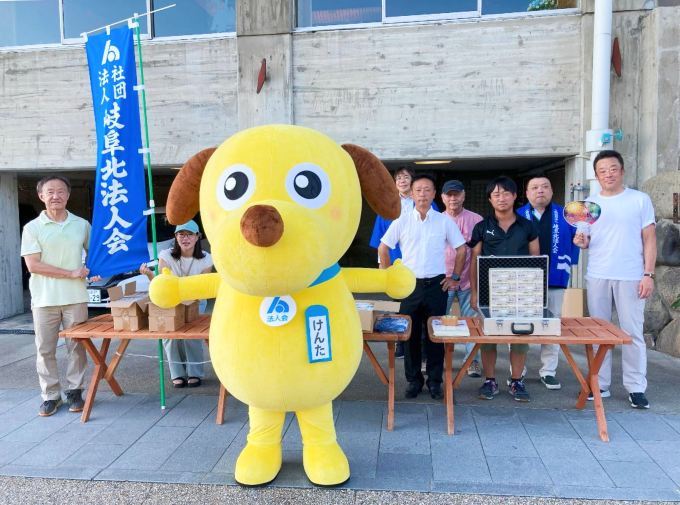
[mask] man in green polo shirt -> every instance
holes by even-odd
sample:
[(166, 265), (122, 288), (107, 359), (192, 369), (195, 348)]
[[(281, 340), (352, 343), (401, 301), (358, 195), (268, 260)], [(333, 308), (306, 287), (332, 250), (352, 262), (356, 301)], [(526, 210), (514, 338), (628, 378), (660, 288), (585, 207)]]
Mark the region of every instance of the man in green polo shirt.
[[(87, 221), (68, 212), (66, 208), (72, 186), (67, 179), (57, 176), (49, 176), (42, 179), (37, 186), (38, 196), (45, 205), (45, 210), (35, 219), (25, 225), (22, 237), (21, 253), (31, 274), (29, 283), (37, 352), (37, 370), (44, 403), (40, 406), (39, 415), (45, 417), (54, 414), (62, 403), (56, 356), (59, 327), (67, 328), (84, 321), (88, 318), (86, 280), (89, 270), (83, 266), (83, 249), (88, 250), (91, 227)], [(83, 411), (84, 403), (82, 393), (85, 368), (87, 363), (86, 350), (81, 343), (66, 339), (66, 347), (68, 355), (66, 403), (70, 405), (69, 412)]]

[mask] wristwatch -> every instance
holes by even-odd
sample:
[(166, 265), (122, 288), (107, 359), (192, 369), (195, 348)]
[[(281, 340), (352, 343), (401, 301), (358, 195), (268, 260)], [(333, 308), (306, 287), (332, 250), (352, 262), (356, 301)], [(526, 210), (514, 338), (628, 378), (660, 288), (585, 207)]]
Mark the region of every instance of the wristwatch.
[(460, 281), (460, 275), (459, 275), (455, 273), (454, 272), (451, 276), (451, 278), (455, 281)]
[(654, 280), (655, 278), (655, 274), (653, 273), (644, 273), (644, 276), (649, 277)]

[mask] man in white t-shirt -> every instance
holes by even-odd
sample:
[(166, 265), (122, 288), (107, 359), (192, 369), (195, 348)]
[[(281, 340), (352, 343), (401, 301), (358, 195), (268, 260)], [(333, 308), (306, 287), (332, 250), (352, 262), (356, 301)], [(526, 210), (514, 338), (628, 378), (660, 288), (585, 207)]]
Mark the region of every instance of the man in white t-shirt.
[[(400, 244), (403, 264), (411, 269), (416, 277), (416, 287), (412, 294), (402, 300), (400, 313), (410, 316), (412, 321), (411, 337), (405, 344), (405, 374), (409, 385), (405, 393), (406, 398), (416, 398), (423, 388), (425, 382), (421, 367), (421, 334), (419, 330), (428, 317), (445, 315), (449, 289), (456, 287), (459, 283), (465, 260), (466, 243), (455, 222), (431, 207), (436, 193), (434, 180), (430, 175), (420, 174), (413, 179), (412, 192), (415, 205), (414, 209), (392, 222), (384, 236), (378, 249), (381, 269), (388, 268), (392, 263), (388, 252)], [(441, 385), (443, 380), (444, 345), (425, 339), (427, 358), (426, 370), (428, 375), (427, 385), (432, 399), (442, 399), (444, 395)], [(457, 254), (451, 277), (446, 277), (445, 253), (447, 245), (456, 250)]]
[[(590, 236), (578, 231), (574, 239), (574, 244), (583, 249), (589, 249), (586, 279), (588, 308), (591, 316), (612, 321), (612, 299), (616, 306), (621, 329), (631, 336), (633, 343), (622, 347), (623, 384), (629, 394), (630, 403), (633, 408), (650, 408), (645, 393), (647, 386), (646, 373), (647, 365), (646, 346), (643, 334), (645, 299), (651, 295), (654, 287), (654, 272), (656, 257), (655, 217), (651, 199), (647, 194), (623, 186), (624, 164), (621, 155), (615, 151), (601, 151), (594, 160), (595, 175), (602, 188), (600, 193), (586, 199), (601, 206), (601, 216), (591, 227)], [(598, 376), (602, 397), (610, 397), (611, 373), (611, 350), (605, 358)]]

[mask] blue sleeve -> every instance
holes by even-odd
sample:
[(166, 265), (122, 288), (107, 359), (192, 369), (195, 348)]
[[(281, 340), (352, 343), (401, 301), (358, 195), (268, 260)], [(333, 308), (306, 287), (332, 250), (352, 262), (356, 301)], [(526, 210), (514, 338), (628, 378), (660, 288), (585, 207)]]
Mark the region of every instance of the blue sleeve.
[(574, 238), (576, 233), (576, 228), (570, 225), (571, 233), (571, 256), (570, 254), (571, 260), (571, 264), (574, 265), (578, 264), (581, 249), (572, 242)]
[(434, 210), (439, 211), (437, 204), (433, 201), (431, 205), (431, 206)]
[(377, 249), (379, 247), (381, 239), (384, 235), (388, 228), (391, 222), (386, 220), (380, 216), (377, 216), (374, 227), (373, 232), (369, 244), (372, 247)]

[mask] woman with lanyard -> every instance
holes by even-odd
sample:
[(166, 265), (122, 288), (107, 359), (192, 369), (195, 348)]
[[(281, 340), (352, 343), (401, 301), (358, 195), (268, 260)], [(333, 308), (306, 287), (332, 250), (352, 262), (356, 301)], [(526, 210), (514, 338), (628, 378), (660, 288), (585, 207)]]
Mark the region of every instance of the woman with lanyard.
[[(181, 225), (177, 226), (175, 230), (175, 240), (171, 248), (165, 249), (159, 253), (159, 272), (168, 267), (172, 274), (179, 277), (184, 277), (212, 272), (213, 262), (210, 254), (202, 250), (198, 226), (193, 220)], [(174, 388), (193, 387), (200, 387), (204, 374), (202, 340), (164, 339), (163, 344), (167, 357)], [(141, 264), (140, 273), (146, 275), (151, 281), (155, 276), (154, 271), (145, 264)], [(207, 300), (200, 300), (199, 305), (199, 313), (204, 314), (207, 304)]]

